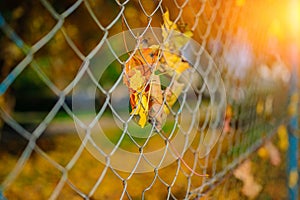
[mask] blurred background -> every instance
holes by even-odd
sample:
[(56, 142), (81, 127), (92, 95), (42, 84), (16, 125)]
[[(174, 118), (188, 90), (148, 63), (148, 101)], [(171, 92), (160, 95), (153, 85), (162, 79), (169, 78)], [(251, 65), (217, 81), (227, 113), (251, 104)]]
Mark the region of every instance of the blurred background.
[[(299, 89), (299, 83), (294, 81), (299, 75), (299, 60), (300, 6), (298, 1), (262, 0), (249, 1), (245, 0), (134, 0), (126, 1), (100, 0), (66, 1), (52, 0), (33, 0), (27, 1), (5, 0), (0, 2), (0, 84), (0, 129), (0, 198), (17, 199), (184, 199), (287, 199), (289, 195), (288, 186), (291, 181), (298, 182), (298, 172), (291, 177), (287, 170), (288, 150), (289, 146), (287, 125), (290, 117), (299, 114), (298, 99), (295, 95)], [(86, 149), (77, 134), (72, 109), (72, 85), (78, 72), (94, 49), (108, 38), (118, 33), (136, 28), (160, 27), (163, 23), (162, 14), (168, 10), (171, 20), (178, 25), (180, 31), (189, 30), (193, 32), (193, 39), (198, 42), (214, 61), (225, 85), (227, 102), (223, 133), (212, 152), (205, 158), (198, 158), (195, 154), (198, 143), (193, 144), (182, 158), (199, 174), (209, 174), (209, 178), (197, 177), (179, 161), (165, 168), (149, 173), (139, 174), (119, 172), (101, 163)], [(98, 82), (108, 92), (123, 73), (122, 64), (115, 60), (107, 69)], [(118, 141), (115, 132), (121, 132), (109, 123), (113, 115), (108, 108), (101, 119), (106, 126), (112, 141)], [(99, 91), (96, 101), (96, 110), (101, 110), (108, 95)], [(89, 97), (82, 97), (83, 103), (89, 103)], [(82, 111), (80, 115), (89, 117), (89, 113)], [(297, 145), (293, 152), (298, 152)]]

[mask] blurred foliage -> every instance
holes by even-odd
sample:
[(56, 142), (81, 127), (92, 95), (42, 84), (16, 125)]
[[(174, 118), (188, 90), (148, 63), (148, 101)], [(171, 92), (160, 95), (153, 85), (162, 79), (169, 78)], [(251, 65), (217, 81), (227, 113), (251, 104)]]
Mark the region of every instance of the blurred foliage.
[[(124, 8), (124, 17), (118, 15), (123, 9), (115, 1), (95, 0), (86, 1), (103, 27), (98, 26), (89, 13), (88, 8), (84, 2), (64, 20), (63, 29), (57, 32), (51, 40), (34, 55), (34, 59), (42, 70), (53, 83), (57, 87), (62, 90), (73, 80), (82, 64), (82, 60), (69, 45), (64, 36), (65, 33), (72, 41), (78, 50), (85, 56), (101, 41), (106, 33), (111, 36), (124, 30), (141, 27), (146, 27), (149, 23), (155, 27), (160, 27), (162, 20), (161, 16), (162, 10), (156, 9), (160, 2), (156, 1), (141, 1), (135, 0), (127, 2)], [(228, 5), (223, 1), (218, 8), (215, 1), (208, 2), (204, 4), (199, 3), (195, 0), (190, 0), (186, 7), (184, 0), (172, 1), (174, 0), (166, 0), (161, 3), (164, 10), (170, 10), (170, 19), (177, 22), (183, 29), (186, 25), (194, 31), (194, 39), (201, 43), (210, 53), (214, 48), (210, 42), (216, 40), (220, 29), (219, 24)], [(254, 15), (248, 11), (253, 10), (253, 4), (246, 5), (246, 1), (236, 1), (232, 11), (228, 15), (228, 22), (224, 25), (222, 34), (218, 45), (227, 40), (231, 40), (238, 35), (239, 29), (248, 33), (248, 39), (252, 44), (254, 52), (259, 59), (265, 59), (270, 60), (269, 43), (269, 39), (274, 41), (274, 34), (279, 34), (276, 28), (282, 21), (281, 16), (278, 16), (276, 27), (273, 22), (272, 13), (267, 12), (262, 20), (255, 20), (257, 23), (251, 23), (247, 21), (250, 15)], [(55, 25), (57, 21), (45, 7), (37, 0), (27, 1), (5, 0), (0, 2), (0, 10), (7, 22), (15, 31), (27, 45), (32, 46), (47, 34)], [(0, 81), (2, 81), (8, 74), (25, 56), (15, 44), (1, 32), (0, 35), (0, 48), (2, 52), (0, 55)], [(11, 93), (30, 96), (31, 93), (39, 94), (35, 96), (54, 95), (50, 92), (43, 92), (47, 87), (41, 82), (40, 77), (32, 74), (33, 72), (26, 71), (21, 74), (17, 81), (11, 88)], [(48, 0), (49, 4), (54, 8), (57, 13), (61, 14), (74, 4), (75, 0), (58, 1), (60, 0)], [(111, 65), (102, 81), (112, 85), (115, 77), (121, 73), (120, 66), (115, 65)], [(262, 18), (262, 14), (259, 14), (263, 7), (263, 3), (256, 2), (257, 14), (256, 18)], [(266, 29), (265, 33), (260, 33), (262, 38), (268, 38), (263, 40), (257, 38), (257, 27), (263, 30)], [(281, 4), (277, 1), (269, 8), (272, 10), (278, 8)], [(221, 45), (217, 53), (216, 58), (221, 55), (224, 50)], [(215, 62), (220, 65), (220, 69), (223, 69), (221, 61), (215, 58)], [(235, 17), (236, 11), (240, 11), (241, 16), (237, 19)], [(278, 50), (278, 45), (275, 41), (272, 48)], [(182, 11), (179, 6), (183, 6)], [(105, 27), (110, 27), (106, 31)]]
[[(106, 30), (100, 29), (90, 15), (86, 6), (83, 3), (64, 20), (63, 28), (55, 34), (53, 38), (34, 55), (34, 59), (42, 71), (53, 83), (57, 87), (62, 91), (73, 80), (81, 66), (82, 61), (80, 55), (76, 55), (66, 40), (64, 33), (71, 40), (79, 51), (85, 56), (102, 40)], [(7, 22), (27, 45), (32, 46), (45, 36), (55, 25), (57, 21), (43, 5), (37, 0), (28, 1), (6, 0), (0, 2), (0, 11)], [(23, 71), (6, 93), (6, 99), (13, 99), (16, 97), (18, 102), (22, 97), (35, 98), (56, 96), (47, 87), (40, 78), (38, 73), (34, 72), (32, 67), (27, 66), (27, 69)], [(104, 27), (114, 23), (107, 31), (110, 36), (128, 29), (120, 17), (115, 23), (114, 21), (121, 10), (117, 3), (113, 1), (96, 0), (98, 1), (87, 1), (100, 23)], [(3, 81), (6, 76), (10, 73), (25, 56), (19, 48), (8, 38), (0, 31), (0, 47), (1, 51), (0, 58), (0, 81)], [(124, 12), (124, 16), (130, 28), (143, 27), (147, 25), (149, 19), (142, 11), (138, 1), (131, 1), (126, 6)], [(107, 84), (111, 86), (121, 72), (122, 66), (113, 63), (106, 71), (100, 82)], [(61, 14), (74, 4), (73, 0), (62, 1), (56, 0), (48, 1), (57, 13)], [(154, 11), (157, 3), (149, 1), (143, 1), (144, 10), (149, 13)], [(159, 26), (158, 16), (155, 14), (151, 23)], [(13, 109), (14, 104), (7, 106), (9, 111)]]
[[(21, 173), (13, 184), (5, 191), (4, 195), (9, 199), (25, 199), (48, 199), (62, 175), (60, 171), (52, 165), (43, 157), (39, 154), (33, 153), (24, 167)], [(251, 170), (255, 179), (263, 188), (261, 192), (256, 199), (272, 199), (277, 200), (286, 199), (287, 195), (285, 168), (285, 161), (278, 166), (273, 166), (267, 158), (262, 158), (257, 154), (253, 154), (249, 159), (253, 161)], [(105, 166), (96, 159), (86, 150), (84, 150), (78, 161), (68, 174), (68, 180), (81, 191), (86, 194), (90, 191), (96, 182)], [(45, 151), (49, 157), (53, 159), (61, 165), (66, 166), (77, 150), (81, 142), (80, 138), (75, 134), (66, 133), (57, 135), (45, 136), (38, 140), (39, 147)], [(203, 199), (230, 199), (234, 200), (243, 199), (248, 199), (241, 192), (242, 182), (228, 175), (220, 185), (208, 193)], [(0, 182), (11, 171), (25, 146), (22, 140), (16, 139), (14, 143), (6, 143), (3, 140), (0, 146), (0, 159), (5, 161), (6, 165), (0, 165)], [(118, 199), (120, 196), (124, 187), (122, 181), (110, 170), (108, 170), (99, 188), (92, 197), (92, 199)], [(141, 174), (134, 174), (128, 181), (127, 190), (133, 199), (140, 199), (142, 191), (149, 186), (154, 179), (154, 173), (145, 173)], [(186, 179), (183, 165), (180, 170), (172, 188), (172, 192), (177, 199), (182, 199), (188, 186), (187, 177)], [(168, 188), (158, 180), (156, 180), (150, 190), (145, 193), (146, 199), (165, 199), (167, 196)], [(175, 163), (158, 171), (159, 176), (167, 183), (171, 183), (175, 176), (175, 171), (178, 165)], [(68, 199), (72, 200), (81, 199), (79, 195), (66, 184), (59, 195), (58, 199)], [(197, 180), (201, 185), (201, 178), (192, 176), (193, 184)], [(129, 174), (121, 172), (117, 172), (125, 179)], [(281, 158), (285, 158), (285, 151), (280, 151)], [(278, 144), (278, 137), (273, 138), (274, 144)], [(196, 188), (196, 185), (191, 186)]]

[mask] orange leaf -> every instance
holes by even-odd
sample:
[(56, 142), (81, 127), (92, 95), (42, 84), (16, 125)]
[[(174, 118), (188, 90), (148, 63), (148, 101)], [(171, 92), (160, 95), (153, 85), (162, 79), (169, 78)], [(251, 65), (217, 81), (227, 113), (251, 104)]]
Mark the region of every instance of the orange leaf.
[[(165, 48), (163, 52), (160, 52), (159, 46), (153, 45), (148, 48), (142, 48), (137, 50), (125, 66), (125, 72), (123, 78), (123, 82), (128, 88), (130, 95), (130, 103), (132, 110), (131, 114), (138, 117), (138, 124), (143, 128), (149, 119), (153, 123), (158, 130), (160, 130), (166, 119), (167, 115), (170, 111), (169, 109), (174, 105), (182, 91), (184, 84), (177, 82), (181, 74), (191, 66), (187, 62), (183, 61), (180, 55), (180, 50), (188, 41), (193, 34), (190, 30), (185, 30), (181, 33), (176, 23), (172, 22), (169, 18), (169, 13), (168, 11), (163, 14), (164, 23), (162, 27), (163, 31), (162, 32)], [(166, 74), (173, 78), (174, 73), (176, 73), (175, 78), (175, 82), (164, 91), (162, 89), (159, 76), (154, 73), (159, 70), (161, 74)], [(165, 94), (167, 105), (164, 105), (163, 94)], [(163, 53), (163, 57), (159, 56), (159, 53)]]
[(125, 73), (123, 79), (124, 84), (128, 87), (130, 95), (130, 104), (132, 109), (131, 114), (138, 116), (138, 124), (143, 128), (147, 122), (148, 117), (149, 105), (149, 100), (150, 96), (149, 92), (150, 84), (150, 78), (152, 73), (155, 68), (155, 63), (157, 62), (157, 58), (158, 50), (151, 48), (144, 48), (146, 49), (141, 49), (137, 51), (127, 63), (125, 66)]

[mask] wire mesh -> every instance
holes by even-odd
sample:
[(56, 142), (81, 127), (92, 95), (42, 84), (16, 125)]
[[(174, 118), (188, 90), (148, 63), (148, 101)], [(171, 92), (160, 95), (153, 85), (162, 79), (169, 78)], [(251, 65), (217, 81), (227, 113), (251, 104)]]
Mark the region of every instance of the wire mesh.
[[(269, 1), (198, 1), (194, 0), (134, 1), (92, 1), (84, 0), (72, 1), (38, 0), (27, 2), (5, 1), (1, 3), (0, 27), (3, 32), (0, 36), (1, 60), (0, 108), (2, 123), (1, 163), (5, 163), (0, 176), (0, 191), (9, 199), (23, 199), (21, 189), (27, 192), (26, 199), (135, 199), (199, 199), (215, 188), (240, 164), (274, 135), (277, 129), (286, 119), (289, 80), (290, 72), (280, 49), (281, 35), (277, 19), (271, 11), (285, 4), (275, 1), (268, 12)], [(140, 59), (151, 72), (139, 95), (148, 92), (147, 87), (155, 87), (154, 77), (159, 77), (163, 98), (159, 111), (167, 107), (169, 113), (164, 122), (156, 114), (147, 118), (143, 128), (140, 124), (142, 115), (136, 116), (143, 105), (143, 100), (136, 101), (136, 107), (132, 107), (130, 89), (126, 87), (126, 77), (129, 85), (134, 81), (125, 67), (140, 53)], [(164, 60), (168, 69), (168, 55), (176, 55), (180, 63), (188, 63), (188, 69), (178, 75), (175, 68), (172, 72), (159, 70)], [(162, 33), (166, 22), (162, 19), (167, 11), (170, 15), (170, 19), (178, 28), (178, 32), (168, 33), (167, 40)], [(167, 91), (182, 86), (183, 90), (177, 95), (175, 106), (169, 106), (166, 97)], [(152, 48), (159, 45), (157, 58), (151, 63), (143, 52)], [(183, 48), (170, 50), (167, 45), (184, 39), (189, 41)], [(182, 35), (187, 30), (193, 33), (192, 38)]]

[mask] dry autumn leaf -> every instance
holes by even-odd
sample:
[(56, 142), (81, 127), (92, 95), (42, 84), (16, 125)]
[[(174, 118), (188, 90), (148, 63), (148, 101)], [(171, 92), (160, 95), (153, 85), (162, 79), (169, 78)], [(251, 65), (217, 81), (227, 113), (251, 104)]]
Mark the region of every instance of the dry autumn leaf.
[(180, 31), (176, 23), (172, 22), (169, 17), (169, 14), (168, 9), (163, 15), (163, 22), (164, 22), (162, 26), (162, 34), (164, 41), (165, 48), (173, 52), (175, 52), (174, 51), (178, 53), (180, 49), (184, 46), (193, 35), (192, 31), (188, 30), (184, 30)]
[(243, 183), (242, 193), (250, 199), (254, 199), (261, 191), (262, 190), (262, 186), (256, 182), (252, 173), (251, 172), (251, 162), (248, 158), (248, 160), (244, 161), (238, 168), (234, 170), (234, 176), (238, 179), (242, 181)]
[[(176, 24), (169, 19), (169, 15), (168, 11), (163, 16), (164, 23), (162, 26), (163, 31), (162, 32), (164, 47), (163, 51), (159, 49), (159, 46), (155, 45), (138, 49), (125, 66), (125, 72), (123, 78), (123, 82), (128, 88), (130, 95), (130, 105), (132, 110), (130, 114), (135, 116), (138, 120), (138, 124), (143, 128), (148, 121), (154, 125), (159, 132), (166, 120), (167, 116), (170, 112), (170, 108), (174, 105), (181, 93), (184, 87), (184, 84), (179, 82), (179, 78), (184, 71), (190, 68), (190, 65), (181, 58), (180, 54), (180, 50), (188, 41), (192, 35), (192, 31), (187, 31), (180, 33)], [(160, 80), (160, 75), (165, 75), (171, 78), (175, 76), (175, 80), (170, 85), (162, 87)]]
[(150, 79), (157, 57), (157, 51), (153, 51), (152, 49), (146, 48), (139, 51), (129, 60), (125, 67), (125, 73), (123, 79), (124, 84), (129, 88), (130, 97), (131, 113), (129, 113), (139, 117), (138, 123), (142, 128), (146, 125), (148, 117), (149, 106), (149, 102), (148, 100), (150, 96), (149, 90), (150, 84)]
[(161, 66), (162, 70), (168, 72), (171, 77), (174, 71), (175, 71), (177, 75), (179, 75), (180, 76), (182, 72), (183, 72), (189, 68), (190, 68), (190, 65), (186, 62), (182, 61), (181, 57), (179, 55), (173, 54), (167, 51), (164, 51), (163, 53), (163, 57), (161, 58), (161, 62), (165, 64)]

